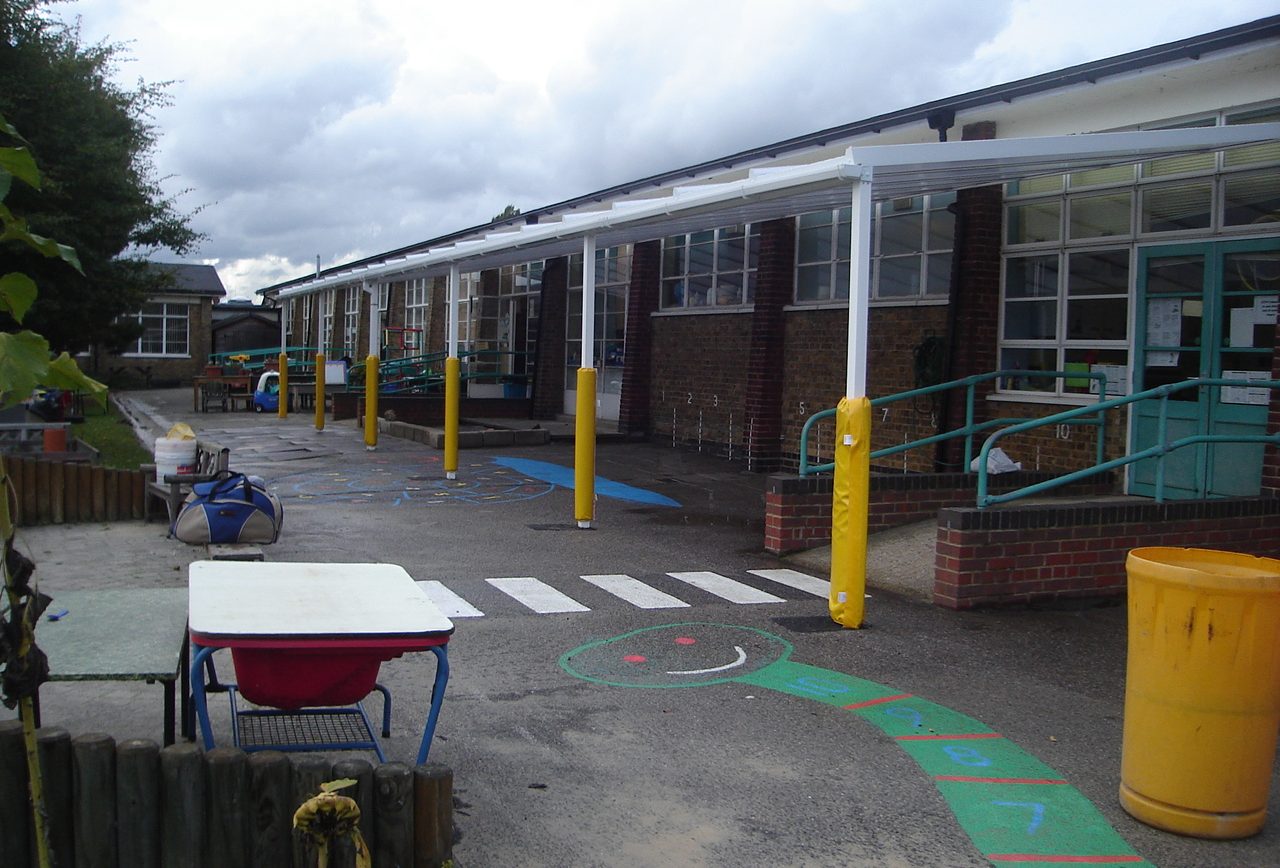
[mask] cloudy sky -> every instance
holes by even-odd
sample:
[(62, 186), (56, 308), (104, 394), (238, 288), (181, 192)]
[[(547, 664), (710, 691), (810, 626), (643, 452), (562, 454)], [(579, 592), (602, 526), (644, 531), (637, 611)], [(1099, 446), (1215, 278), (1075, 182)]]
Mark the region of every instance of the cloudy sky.
[(192, 260), (214, 264), (232, 296), (252, 297), (254, 290), (314, 270), (317, 255), (325, 267), (486, 222), (509, 203), (527, 210), (653, 173), (938, 98), (1253, 20), (1275, 12), (1275, 0), (654, 0), (533, 0), (456, 3), (437, 0), (76, 0), (51, 6), (53, 16), (80, 23), (83, 41), (124, 43), (130, 60), (117, 73), (122, 83), (170, 81), (173, 103), (153, 118), (162, 134), (156, 166), (184, 210), (201, 209), (192, 222), (209, 237)]

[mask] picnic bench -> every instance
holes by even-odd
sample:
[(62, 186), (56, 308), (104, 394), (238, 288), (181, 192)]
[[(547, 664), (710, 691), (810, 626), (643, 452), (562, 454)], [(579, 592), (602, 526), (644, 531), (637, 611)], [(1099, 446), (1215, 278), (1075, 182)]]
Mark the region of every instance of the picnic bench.
[[(162, 482), (150, 477), (146, 483), (146, 495), (145, 519), (150, 521), (152, 512), (152, 500), (159, 500), (165, 504), (171, 526), (194, 483), (213, 481), (221, 473), (229, 470), (229, 448), (210, 440), (197, 440), (195, 472), (182, 474), (166, 474)], [(154, 465), (143, 465), (144, 473), (150, 468), (149, 476), (155, 477)]]

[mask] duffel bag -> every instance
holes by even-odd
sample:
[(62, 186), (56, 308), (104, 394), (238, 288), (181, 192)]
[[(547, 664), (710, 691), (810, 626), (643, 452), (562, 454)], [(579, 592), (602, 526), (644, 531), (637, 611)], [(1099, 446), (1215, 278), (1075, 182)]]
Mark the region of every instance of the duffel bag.
[(265, 487), (265, 483), (260, 478), (227, 472), (215, 481), (193, 484), (193, 489), (173, 523), (170, 534), (187, 544), (228, 543), (272, 543), (277, 540), (282, 526), (283, 514), (280, 500)]

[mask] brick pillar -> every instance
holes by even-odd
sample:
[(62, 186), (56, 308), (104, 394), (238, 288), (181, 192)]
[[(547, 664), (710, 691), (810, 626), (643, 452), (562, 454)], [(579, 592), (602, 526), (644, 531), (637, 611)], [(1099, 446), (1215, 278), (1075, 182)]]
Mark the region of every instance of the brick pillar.
[(436, 276), (431, 279), (429, 303), (424, 330), (422, 353), (447, 352), (448, 330), (448, 276)]
[[(950, 380), (998, 369), (998, 325), (1000, 298), (1003, 193), (1000, 185), (957, 191), (958, 219), (954, 255), (959, 261), (950, 316), (955, 319), (954, 340), (949, 348)], [(947, 430), (954, 430), (965, 425), (965, 401), (963, 392), (958, 390), (950, 394), (946, 415)], [(995, 122), (984, 121), (963, 126), (962, 140), (983, 140), (996, 138)], [(963, 471), (963, 439), (948, 441), (943, 451), (946, 470)], [(980, 421), (984, 398), (994, 389), (994, 382), (975, 388), (975, 399)]]
[(542, 278), (538, 331), (531, 405), (531, 419), (553, 419), (562, 412), (565, 387), (565, 372), (566, 312), (569, 268), (567, 257), (546, 260)]
[(624, 366), (618, 425), (619, 432), (629, 434), (647, 434), (650, 426), (652, 339), (651, 314), (658, 309), (660, 288), (661, 242), (655, 240), (635, 244), (633, 248), (630, 280), (627, 301)]
[(354, 358), (356, 363), (361, 363), (370, 352), (369, 329), (371, 320), (370, 301), (375, 297), (371, 294), (364, 292), (360, 286), (348, 288), (348, 293), (354, 293), (358, 298), (358, 310), (355, 353)]
[(763, 223), (752, 319), (746, 386), (748, 469), (757, 472), (771, 472), (780, 468), (782, 462), (781, 445), (782, 434), (781, 401), (783, 386), (785, 335), (783, 307), (792, 301), (794, 288), (795, 226), (793, 217)]
[[(1268, 445), (1264, 453), (1261, 484), (1263, 493), (1280, 496), (1280, 446)], [(1280, 390), (1271, 390), (1267, 427), (1268, 432), (1280, 431)], [(1280, 380), (1280, 326), (1273, 331), (1273, 361), (1271, 375), (1272, 380)]]

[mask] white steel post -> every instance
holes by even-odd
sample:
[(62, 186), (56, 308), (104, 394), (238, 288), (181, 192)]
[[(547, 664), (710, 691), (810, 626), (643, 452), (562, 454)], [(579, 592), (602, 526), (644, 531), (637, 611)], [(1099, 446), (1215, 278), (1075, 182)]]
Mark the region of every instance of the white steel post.
[(447, 480), (456, 480), (458, 465), (458, 440), (460, 416), (460, 362), (458, 357), (460, 276), (460, 267), (456, 264), (451, 264), (449, 272), (447, 294), (448, 302), (447, 357), (445, 361), (445, 405), (444, 468)]
[(579, 528), (589, 529), (594, 519), (594, 495), (596, 420), (596, 373), (594, 362), (595, 276), (596, 245), (595, 237), (588, 235), (583, 238), (582, 291), (581, 364), (576, 380), (577, 394), (575, 424), (575, 518)]

